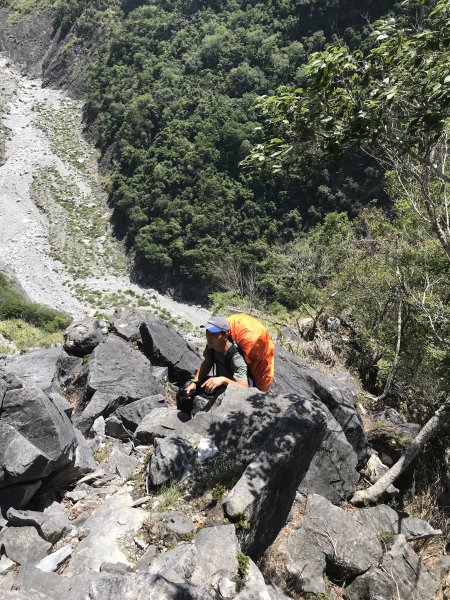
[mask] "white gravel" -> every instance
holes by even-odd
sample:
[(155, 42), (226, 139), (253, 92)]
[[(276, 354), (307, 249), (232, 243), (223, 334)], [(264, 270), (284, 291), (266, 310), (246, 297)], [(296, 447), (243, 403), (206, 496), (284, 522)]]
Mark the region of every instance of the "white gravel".
[[(76, 318), (95, 312), (95, 306), (72, 293), (70, 285), (82, 284), (88, 290), (98, 290), (107, 295), (123, 290), (130, 290), (144, 299), (151, 298), (163, 308), (197, 326), (205, 322), (210, 313), (203, 307), (179, 303), (150, 289), (132, 284), (128, 275), (114, 276), (103, 273), (95, 273), (93, 277), (78, 279), (71, 275), (65, 265), (51, 257), (49, 238), (50, 223), (47, 216), (37, 208), (32, 199), (30, 187), (37, 172), (44, 167), (54, 166), (64, 178), (72, 176), (82, 195), (90, 185), (75, 168), (52, 150), (50, 136), (42, 131), (35, 123), (36, 115), (35, 108), (39, 103), (52, 110), (58, 110), (62, 102), (77, 104), (77, 109), (81, 111), (81, 105), (70, 100), (60, 91), (43, 88), (40, 80), (27, 79), (14, 70), (5, 58), (0, 56), (0, 81), (17, 86), (15, 95), (2, 116), (3, 123), (11, 132), (6, 147), (6, 162), (0, 169), (0, 260), (16, 278), (31, 300), (64, 310)], [(92, 172), (88, 176), (92, 182)]]

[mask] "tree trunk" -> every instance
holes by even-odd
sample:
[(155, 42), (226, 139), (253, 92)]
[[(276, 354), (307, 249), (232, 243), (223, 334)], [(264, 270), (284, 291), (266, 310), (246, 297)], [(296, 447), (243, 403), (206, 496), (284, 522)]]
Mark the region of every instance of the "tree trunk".
[(429, 439), (439, 427), (445, 414), (450, 408), (450, 397), (444, 403), (435, 413), (431, 419), (427, 422), (399, 460), (372, 486), (364, 490), (360, 490), (355, 493), (351, 500), (354, 505), (363, 505), (376, 503), (389, 487), (397, 478), (412, 462), (422, 447)]

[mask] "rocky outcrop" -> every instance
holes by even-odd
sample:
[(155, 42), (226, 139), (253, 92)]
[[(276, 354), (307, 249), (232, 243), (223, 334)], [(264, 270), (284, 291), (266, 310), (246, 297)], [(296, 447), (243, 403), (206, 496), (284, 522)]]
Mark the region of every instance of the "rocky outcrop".
[(77, 321), (71, 324), (64, 333), (64, 347), (67, 352), (76, 356), (82, 357), (91, 353), (94, 349), (102, 340), (104, 336), (108, 331), (106, 323), (93, 317), (87, 317), (79, 321)]
[(82, 401), (77, 407), (75, 414), (75, 423), (82, 433), (87, 434), (96, 418), (100, 416), (106, 417), (113, 413), (119, 407), (151, 395), (161, 394), (165, 391), (163, 385), (152, 377), (152, 365), (143, 355), (117, 336), (109, 335), (94, 350), (87, 365), (87, 372), (86, 387)]

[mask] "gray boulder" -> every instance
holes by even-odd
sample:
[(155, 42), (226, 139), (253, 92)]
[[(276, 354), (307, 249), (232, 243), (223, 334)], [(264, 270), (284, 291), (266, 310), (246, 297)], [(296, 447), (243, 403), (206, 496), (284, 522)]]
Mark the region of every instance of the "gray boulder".
[(108, 460), (108, 463), (111, 468), (115, 470), (120, 477), (125, 480), (129, 476), (135, 472), (140, 465), (139, 460), (135, 457), (127, 454), (118, 448), (114, 448)]
[(98, 466), (93, 457), (92, 450), (81, 432), (77, 429), (75, 429), (77, 444), (74, 457), (70, 463), (62, 470), (58, 472), (47, 480), (45, 486), (46, 489), (52, 489), (69, 485), (86, 475), (95, 471)]
[(344, 580), (360, 574), (377, 564), (383, 552), (382, 546), (377, 538), (349, 514), (318, 495), (308, 495), (305, 518), (301, 525), (292, 531), (291, 535), (281, 543), (279, 548), (281, 555), (285, 557), (286, 570), (300, 591), (319, 594), (325, 592), (323, 574), (326, 568), (328, 574), (339, 580)]
[(76, 412), (75, 422), (78, 428), (85, 434), (89, 431), (95, 419), (100, 416), (106, 417), (113, 413), (119, 407), (148, 396), (164, 393), (164, 386), (153, 378), (151, 371), (151, 364), (143, 355), (120, 338), (114, 335), (109, 335), (94, 350), (89, 361), (85, 395)]
[(417, 555), (410, 547), (403, 536), (399, 535), (395, 540), (392, 546), (383, 557), (379, 566), (375, 565), (366, 572), (355, 579), (350, 585), (345, 588), (344, 594), (345, 600), (390, 600), (394, 598), (399, 598), (411, 600), (432, 600), (437, 592), (439, 585), (430, 575)]
[(194, 532), (194, 526), (191, 517), (175, 511), (166, 511), (152, 514), (152, 520), (163, 523), (167, 529), (178, 535), (182, 536)]
[(29, 511), (17, 510), (12, 508), (8, 510), (6, 514), (9, 525), (21, 527), (29, 525), (35, 527), (43, 539), (54, 544), (63, 536), (70, 532), (73, 528), (68, 519), (68, 510), (64, 508), (61, 504), (55, 502), (42, 512), (27, 510)]
[(2, 413), (0, 423), (0, 488), (41, 479), (70, 465), (73, 459), (77, 443), (75, 431), (72, 424), (64, 412), (60, 412), (50, 399), (37, 387), (11, 389), (5, 393), (2, 404)]
[(26, 564), (21, 566), (18, 576), (15, 581), (15, 589), (28, 593), (33, 592), (39, 592), (51, 598), (63, 598), (69, 585), (69, 581), (61, 575), (54, 573), (48, 573), (44, 572), (32, 565)]
[(394, 536), (400, 534), (404, 535), (407, 541), (439, 535), (442, 533), (435, 529), (425, 521), (421, 519), (409, 516), (401, 511), (397, 511), (386, 505), (380, 505), (372, 507), (358, 510), (354, 517), (360, 524), (370, 530), (373, 535), (379, 538), (385, 534), (391, 534)]
[(188, 434), (192, 430), (187, 425), (189, 418), (186, 414), (177, 410), (175, 406), (162, 406), (160, 405), (145, 416), (135, 431), (134, 438), (135, 445), (148, 445), (154, 443), (155, 438), (161, 438), (168, 437), (175, 434), (179, 435)]
[(91, 353), (94, 349), (102, 340), (107, 330), (106, 324), (98, 319), (93, 317), (87, 317), (81, 320), (73, 322), (64, 333), (64, 349), (70, 354), (82, 357)]
[(59, 392), (62, 384), (64, 384), (72, 377), (81, 364), (81, 359), (68, 355), (59, 345), (48, 349), (39, 349), (31, 350), (23, 354), (10, 356), (0, 360), (0, 371), (7, 372), (16, 375), (25, 386), (36, 386), (45, 392)]
[(342, 428), (358, 459), (358, 469), (365, 465), (370, 455), (370, 448), (360, 419), (355, 407), (355, 402), (357, 398), (357, 389), (348, 375), (344, 373), (333, 377), (322, 373), (299, 357), (289, 353), (281, 347), (277, 347), (275, 362), (275, 371), (276, 375), (273, 389), (274, 393), (302, 393), (307, 395), (314, 394), (325, 405)]
[(323, 409), (327, 415), (327, 430), (324, 438), (320, 446), (314, 455), (307, 473), (299, 485), (299, 491), (309, 494), (315, 493), (324, 497), (334, 504), (338, 504), (341, 500), (350, 498), (355, 491), (359, 479), (359, 475), (356, 469), (358, 461), (355, 452), (347, 440), (341, 427), (324, 406)]
[(194, 570), (191, 576), (191, 582), (203, 588), (216, 589), (220, 579), (225, 576), (235, 580), (238, 575), (238, 568), (237, 555), (240, 550), (234, 526), (229, 524), (201, 529), (194, 540), (194, 544), (197, 555), (197, 562)]
[(139, 425), (146, 415), (150, 413), (153, 409), (160, 407), (165, 404), (165, 398), (162, 394), (158, 394), (140, 399), (116, 410), (114, 414), (105, 420), (105, 431), (108, 436), (126, 440), (131, 438)]
[(196, 586), (186, 583), (174, 583), (159, 575), (150, 575), (143, 573), (116, 575), (105, 572), (98, 573), (92, 572), (86, 572), (72, 578), (69, 585), (69, 592), (64, 596), (65, 600), (78, 600), (88, 598), (92, 600), (115, 600), (119, 599), (128, 600), (214, 600), (210, 594)]
[(275, 539), (281, 529), (286, 522), (294, 500), (297, 489), (308, 470), (313, 456), (321, 444), (326, 432), (327, 419), (319, 403), (313, 404), (308, 401), (299, 399), (284, 412), (270, 430), (264, 443), (253, 460), (246, 469), (242, 477), (223, 502), (225, 513), (232, 518), (240, 518), (245, 515), (249, 523), (249, 529), (242, 542), (244, 552), (254, 559), (258, 559)]
[(195, 449), (192, 443), (189, 439), (178, 436), (174, 436), (166, 438), (155, 438), (154, 442), (155, 446), (155, 452), (149, 465), (148, 472), (148, 484), (150, 488), (156, 488), (176, 478), (180, 477), (193, 459), (195, 455)]
[(0, 532), (0, 546), (8, 558), (19, 564), (36, 564), (43, 558), (49, 554), (52, 544), (46, 541), (40, 536), (35, 528), (30, 526), (23, 527), (7, 527)]

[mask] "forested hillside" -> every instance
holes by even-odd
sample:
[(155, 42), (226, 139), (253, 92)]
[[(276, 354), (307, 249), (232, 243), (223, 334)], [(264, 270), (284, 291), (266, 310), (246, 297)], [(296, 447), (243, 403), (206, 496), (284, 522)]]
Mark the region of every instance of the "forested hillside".
[(355, 48), (366, 42), (365, 14), (372, 18), (384, 13), (393, 3), (318, 2), (306, 0), (251, 2), (242, 0), (209, 2), (159, 1), (118, 3), (114, 0), (98, 0), (94, 3), (76, 0), (62, 0), (59, 11), (63, 34), (71, 29), (74, 43), (109, 18), (113, 23), (99, 60), (93, 67), (87, 101), (87, 118), (97, 129), (100, 146), (114, 165), (111, 181), (111, 198), (116, 214), (116, 220), (137, 255), (140, 273), (162, 283), (164, 273), (173, 281), (189, 283), (185, 290), (212, 291), (217, 287), (218, 266), (234, 258), (245, 272), (255, 265), (263, 276), (268, 252), (275, 245), (294, 240), (303, 227), (318, 223), (328, 211), (339, 210), (354, 216), (359, 208), (376, 199), (385, 204), (380, 170), (366, 158), (353, 153), (341, 168), (323, 166), (304, 177), (269, 176), (256, 179), (238, 167), (260, 135), (255, 98), (287, 83), (298, 85), (302, 79), (302, 66), (310, 54), (338, 35)]

